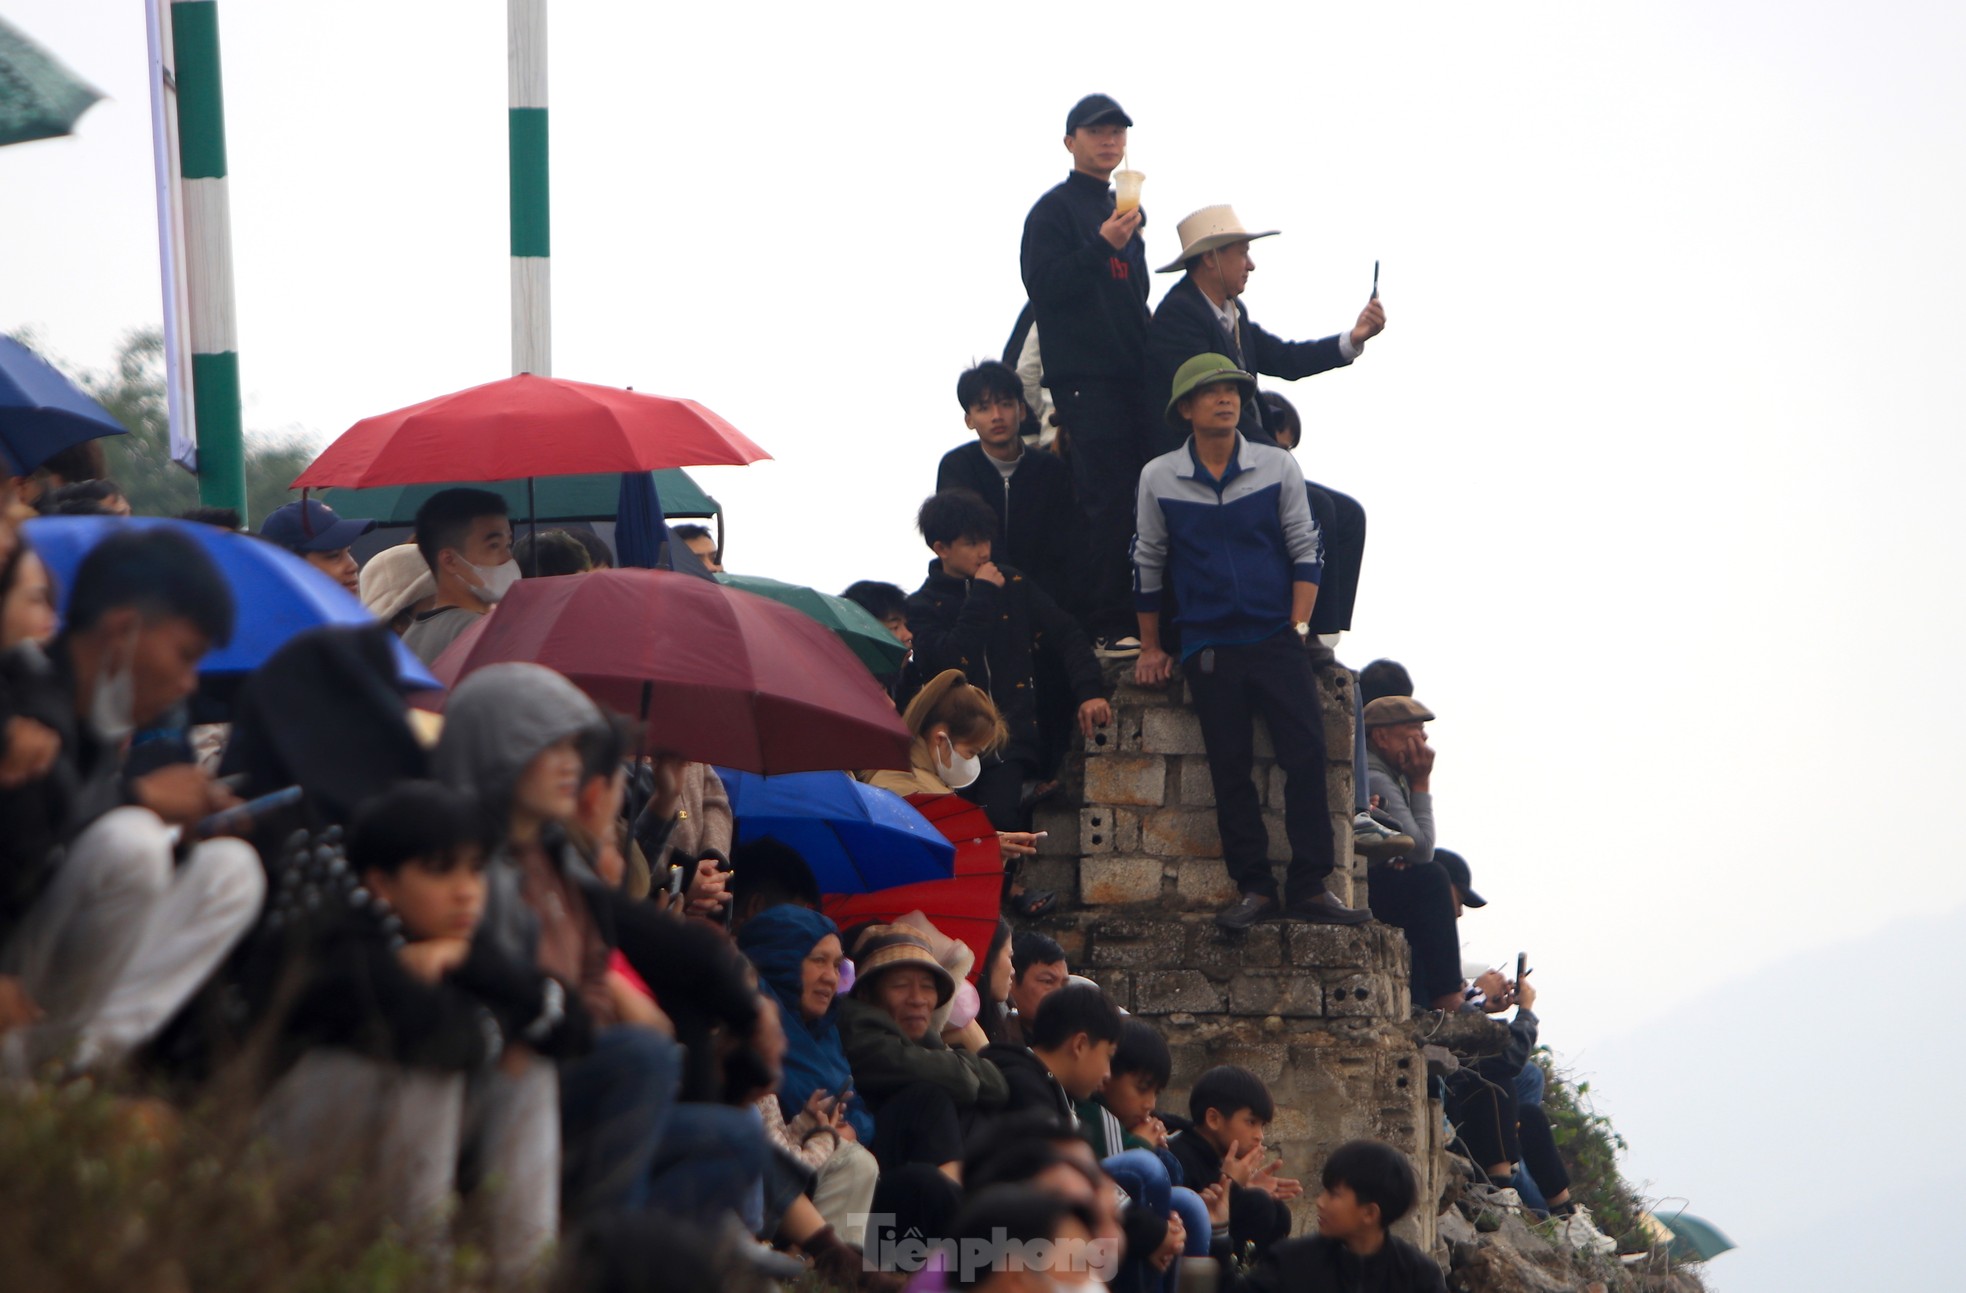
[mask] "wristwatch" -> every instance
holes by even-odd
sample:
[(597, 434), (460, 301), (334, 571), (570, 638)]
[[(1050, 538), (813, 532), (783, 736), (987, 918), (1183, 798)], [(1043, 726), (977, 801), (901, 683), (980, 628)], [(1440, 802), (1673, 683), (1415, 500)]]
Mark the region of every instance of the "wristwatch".
[(1307, 640), (1310, 632), (1308, 622), (1295, 622), (1292, 626), (1300, 640)]

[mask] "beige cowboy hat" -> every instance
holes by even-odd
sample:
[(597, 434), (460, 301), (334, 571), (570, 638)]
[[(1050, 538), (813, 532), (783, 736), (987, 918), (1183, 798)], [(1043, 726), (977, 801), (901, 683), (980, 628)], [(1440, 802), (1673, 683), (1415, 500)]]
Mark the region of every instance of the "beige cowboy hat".
[(1171, 273), (1183, 270), (1187, 261), (1202, 254), (1237, 242), (1275, 236), (1280, 232), (1275, 230), (1254, 232), (1246, 230), (1232, 208), (1226, 204), (1201, 208), (1183, 219), (1177, 225), (1177, 234), (1182, 244), (1182, 251), (1175, 261), (1158, 269), (1157, 273)]

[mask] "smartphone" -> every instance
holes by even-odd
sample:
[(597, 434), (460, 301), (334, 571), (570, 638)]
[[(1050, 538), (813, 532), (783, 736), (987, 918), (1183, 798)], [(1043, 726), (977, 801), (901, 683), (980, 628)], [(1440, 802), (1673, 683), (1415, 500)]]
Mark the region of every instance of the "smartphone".
[(830, 1102), (831, 1109), (837, 1112), (842, 1105), (851, 1088), (851, 1079), (849, 1078), (832, 1094)]
[(690, 870), (681, 864), (672, 862), (666, 888), (669, 896), (675, 898), (682, 895)]
[(1379, 295), (1379, 271), (1380, 263), (1375, 258), (1372, 287), (1370, 299), (1377, 300)]
[(1529, 971), (1526, 959), (1526, 951), (1518, 954), (1515, 982), (1519, 984)]
[(299, 786), (291, 786), (210, 815), (200, 820), (193, 829), (193, 835), (201, 840), (250, 831), (260, 817), (297, 805), (302, 801), (303, 791)]

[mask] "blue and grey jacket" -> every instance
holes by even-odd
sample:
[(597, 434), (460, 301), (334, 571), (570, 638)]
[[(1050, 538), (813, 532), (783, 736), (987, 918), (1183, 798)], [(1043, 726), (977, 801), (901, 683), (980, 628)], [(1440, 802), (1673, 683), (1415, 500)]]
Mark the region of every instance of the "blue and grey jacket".
[(1201, 465), (1191, 436), (1182, 447), (1149, 461), (1140, 475), (1133, 557), (1136, 610), (1160, 612), (1164, 571), (1176, 570), (1183, 660), (1206, 646), (1258, 642), (1286, 628), (1290, 622), (1293, 582), (1321, 582), (1322, 539), (1309, 507), (1304, 480), (1292, 456), (1281, 448), (1251, 443), (1238, 434), (1229, 462), (1218, 481)]

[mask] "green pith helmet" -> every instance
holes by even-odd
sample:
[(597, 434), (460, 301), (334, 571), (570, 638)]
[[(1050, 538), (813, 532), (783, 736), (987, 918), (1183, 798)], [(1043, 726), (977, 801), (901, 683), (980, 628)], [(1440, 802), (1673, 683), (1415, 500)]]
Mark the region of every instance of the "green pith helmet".
[(1255, 377), (1238, 368), (1231, 358), (1221, 354), (1207, 353), (1194, 356), (1182, 364), (1173, 379), (1171, 396), (1165, 411), (1166, 422), (1176, 430), (1185, 432), (1191, 429), (1177, 411), (1178, 401), (1201, 387), (1224, 380), (1235, 380), (1242, 386), (1245, 402), (1255, 397)]

